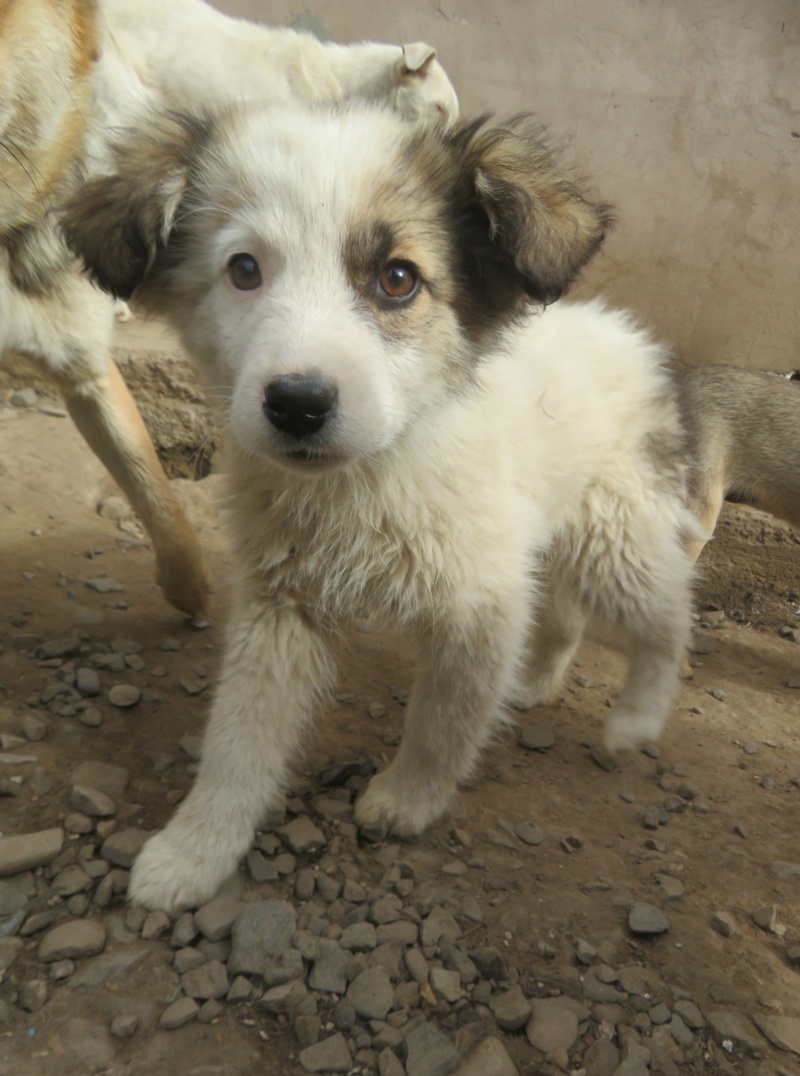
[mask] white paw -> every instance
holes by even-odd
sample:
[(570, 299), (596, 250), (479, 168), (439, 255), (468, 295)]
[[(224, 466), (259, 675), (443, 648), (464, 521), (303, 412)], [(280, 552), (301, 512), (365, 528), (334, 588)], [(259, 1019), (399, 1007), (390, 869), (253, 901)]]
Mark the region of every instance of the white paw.
[(438, 787), (422, 793), (417, 782), (406, 787), (401, 781), (394, 780), (390, 768), (371, 779), (365, 791), (355, 805), (355, 820), (358, 825), (365, 828), (386, 829), (397, 836), (409, 837), (417, 835), (439, 819), (446, 811), (455, 789)]
[(128, 889), (129, 900), (148, 908), (161, 910), (171, 914), (203, 904), (213, 896), (237, 866), (238, 856), (231, 862), (230, 856), (211, 853), (207, 856), (202, 853), (208, 849), (198, 848), (197, 837), (184, 839), (171, 835), (169, 827), (147, 841), (134, 865)]
[(530, 710), (536, 706), (545, 704), (551, 701), (559, 686), (549, 678), (533, 676), (514, 686), (505, 701), (506, 705), (515, 710), (524, 711)]
[(637, 750), (648, 744), (658, 740), (663, 730), (663, 723), (659, 718), (623, 710), (618, 710), (612, 714), (604, 733), (604, 745), (613, 755), (620, 751)]

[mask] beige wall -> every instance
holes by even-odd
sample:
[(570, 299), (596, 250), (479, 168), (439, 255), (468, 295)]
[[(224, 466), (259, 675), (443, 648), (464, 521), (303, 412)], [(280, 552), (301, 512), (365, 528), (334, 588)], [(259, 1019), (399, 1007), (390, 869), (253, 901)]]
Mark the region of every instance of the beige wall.
[(464, 112), (533, 110), (565, 140), (604, 198), (617, 206), (618, 227), (589, 271), (580, 291), (600, 291), (635, 310), (673, 344), (681, 357), (694, 362), (728, 362), (774, 370), (800, 366), (800, 2), (794, 0), (407, 0), (404, 4), (359, 0), (309, 0), (302, 10), (281, 0), (215, 0), (220, 9), (282, 26), (303, 12), (321, 19), (337, 40), (428, 41), (436, 45), (460, 95)]

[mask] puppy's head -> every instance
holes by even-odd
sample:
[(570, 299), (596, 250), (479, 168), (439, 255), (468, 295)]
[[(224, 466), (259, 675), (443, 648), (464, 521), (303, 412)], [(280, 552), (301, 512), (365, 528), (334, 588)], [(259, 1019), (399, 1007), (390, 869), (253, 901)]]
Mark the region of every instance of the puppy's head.
[(319, 112), (230, 110), (210, 118), (167, 118), (121, 147), (117, 174), (85, 183), (65, 210), (64, 227), (70, 245), (83, 259), (96, 282), (119, 298), (135, 293), (145, 306), (168, 315), (221, 391), (229, 395), (231, 432), (245, 449), (309, 471), (382, 452), (427, 413), (444, 405), (473, 384), (475, 367), (529, 308), (558, 299), (599, 246), (611, 219), (607, 208), (588, 199), (557, 163), (539, 128), (527, 117), (494, 128), (481, 120), (449, 131), (430, 125), (409, 126), (387, 111), (355, 106)]

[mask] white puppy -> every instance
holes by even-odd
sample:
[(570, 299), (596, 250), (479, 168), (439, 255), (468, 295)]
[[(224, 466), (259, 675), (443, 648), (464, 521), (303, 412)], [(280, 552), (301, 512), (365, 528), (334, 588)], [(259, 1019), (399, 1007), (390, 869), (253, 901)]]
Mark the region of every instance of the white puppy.
[[(610, 749), (633, 747), (659, 736), (671, 708), (689, 625), (691, 567), (684, 543), (698, 528), (684, 505), (684, 439), (663, 352), (624, 315), (595, 304), (542, 307), (558, 297), (603, 241), (609, 210), (585, 197), (554, 160), (537, 127), (523, 117), (506, 126), (408, 127), (384, 110), (354, 107), (315, 111), (229, 111), (214, 118), (165, 120), (160, 141), (151, 129), (125, 147), (115, 176), (89, 183), (76, 195), (65, 219), (68, 238), (101, 286), (169, 315), (216, 384), (230, 384), (230, 486), (238, 570), (225, 656), (196, 785), (164, 832), (149, 840), (133, 871), (130, 893), (134, 900), (171, 911), (209, 898), (245, 853), (264, 811), (276, 802), (315, 709), (333, 684), (341, 624), (376, 612), (415, 643), (420, 657), (402, 744), (390, 766), (371, 781), (355, 810), (358, 823), (416, 835), (445, 812), (459, 782), (468, 776), (507, 699), (531, 705), (554, 691), (589, 619), (619, 636), (630, 652), (630, 673), (606, 732)], [(531, 675), (523, 675), (525, 644), (536, 619), (541, 626)]]

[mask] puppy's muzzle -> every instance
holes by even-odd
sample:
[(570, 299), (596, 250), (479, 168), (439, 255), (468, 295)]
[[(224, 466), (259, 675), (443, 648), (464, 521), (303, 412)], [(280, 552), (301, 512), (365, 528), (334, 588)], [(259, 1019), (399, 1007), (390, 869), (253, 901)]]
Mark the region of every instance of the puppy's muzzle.
[(319, 377), (299, 374), (289, 374), (277, 378), (270, 382), (266, 389), (263, 405), (263, 411), (269, 421), (276, 429), (293, 437), (299, 441), (318, 432), (335, 411), (338, 398), (338, 390), (335, 384)]

